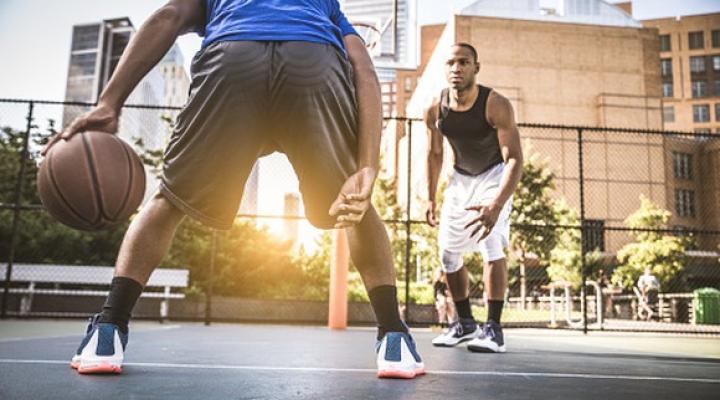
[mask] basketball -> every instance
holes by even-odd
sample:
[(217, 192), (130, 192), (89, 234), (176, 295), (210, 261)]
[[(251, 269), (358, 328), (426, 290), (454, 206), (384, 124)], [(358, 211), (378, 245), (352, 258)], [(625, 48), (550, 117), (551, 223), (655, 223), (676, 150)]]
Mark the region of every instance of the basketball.
[(64, 224), (73, 228), (83, 230), (101, 230), (126, 221), (141, 203), (145, 190), (145, 175), (143, 166), (139, 157), (128, 144), (115, 135), (101, 132), (83, 132), (73, 136), (68, 140), (61, 140), (52, 147), (39, 167), (37, 179), (38, 192), (42, 203), (51, 215)]

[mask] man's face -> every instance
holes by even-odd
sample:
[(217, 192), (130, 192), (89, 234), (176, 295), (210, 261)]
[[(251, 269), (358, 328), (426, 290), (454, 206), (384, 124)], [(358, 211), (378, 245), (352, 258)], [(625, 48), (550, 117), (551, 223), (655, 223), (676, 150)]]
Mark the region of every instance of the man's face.
[(445, 63), (446, 77), (450, 86), (454, 89), (459, 90), (464, 90), (472, 87), (475, 83), (475, 76), (479, 71), (479, 64), (474, 59), (471, 51), (465, 47), (461, 46), (453, 46)]

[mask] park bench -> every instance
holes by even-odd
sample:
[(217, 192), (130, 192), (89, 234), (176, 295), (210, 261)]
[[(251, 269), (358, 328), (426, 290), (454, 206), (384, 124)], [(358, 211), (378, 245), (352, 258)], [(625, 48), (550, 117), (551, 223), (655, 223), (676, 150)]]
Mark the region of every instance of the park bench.
[[(22, 295), (18, 315), (28, 315), (32, 310), (33, 296), (38, 295), (71, 296), (107, 296), (108, 288), (113, 276), (114, 267), (101, 266), (54, 265), (48, 264), (21, 264), (13, 264), (12, 272), (10, 294)], [(160, 319), (167, 319), (170, 299), (181, 299), (185, 297), (184, 291), (173, 291), (173, 289), (187, 288), (189, 279), (189, 271), (184, 269), (174, 269), (158, 268), (152, 274), (141, 296), (145, 298), (160, 298)], [(4, 282), (6, 276), (7, 264), (0, 264), (0, 279)]]

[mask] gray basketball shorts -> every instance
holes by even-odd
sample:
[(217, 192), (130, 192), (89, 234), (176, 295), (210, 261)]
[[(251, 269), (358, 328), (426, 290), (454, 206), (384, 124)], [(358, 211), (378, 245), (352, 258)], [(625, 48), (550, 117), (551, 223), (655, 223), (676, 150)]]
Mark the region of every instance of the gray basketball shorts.
[(210, 44), (194, 57), (191, 68), (192, 80), (188, 102), (180, 113), (164, 155), (164, 166), (160, 192), (173, 204), (188, 215), (215, 229), (230, 229), (237, 213), (245, 183), (255, 162), (261, 156), (277, 150), (286, 154), (298, 177), (307, 218), (316, 227), (330, 229), (336, 220), (327, 213), (342, 185), (357, 169), (357, 104), (351, 64), (345, 56), (331, 45), (297, 41), (288, 42), (224, 41)]

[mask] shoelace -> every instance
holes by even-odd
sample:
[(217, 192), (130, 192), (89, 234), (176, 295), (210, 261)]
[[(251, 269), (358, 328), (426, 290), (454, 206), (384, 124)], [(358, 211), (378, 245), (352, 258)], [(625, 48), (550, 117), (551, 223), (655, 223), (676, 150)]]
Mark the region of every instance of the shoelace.
[(455, 321), (457, 322), (454, 322), (450, 325), (448, 333), (452, 335), (453, 336), (461, 336), (464, 334), (464, 330), (461, 323), (459, 321)]
[(496, 338), (496, 334), (492, 326), (488, 324), (486, 324), (483, 328), (483, 336), (491, 339), (495, 339)]

